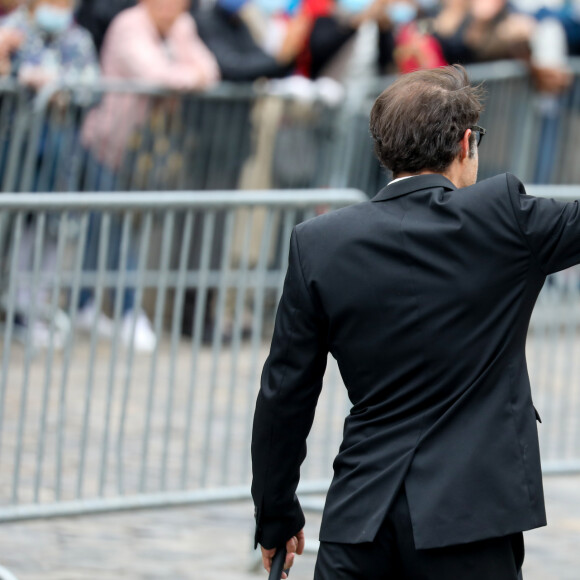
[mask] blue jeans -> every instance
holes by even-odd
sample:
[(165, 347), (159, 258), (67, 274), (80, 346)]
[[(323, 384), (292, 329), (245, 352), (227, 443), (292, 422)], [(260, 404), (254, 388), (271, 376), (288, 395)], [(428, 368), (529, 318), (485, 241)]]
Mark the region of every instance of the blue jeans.
[[(89, 217), (89, 224), (83, 262), (83, 272), (95, 272), (98, 268), (99, 248), (103, 217), (101, 212), (92, 212)], [(108, 271), (118, 271), (121, 260), (121, 249), (123, 222), (123, 214), (113, 214), (111, 217), (105, 264)], [(114, 171), (97, 161), (89, 152), (87, 158), (87, 171), (92, 173), (93, 179), (89, 180), (94, 184), (93, 191), (111, 192), (118, 191), (118, 176)], [(126, 271), (133, 271), (137, 270), (138, 258), (133, 236), (129, 233), (129, 243), (126, 261)], [(124, 315), (135, 307), (135, 287), (126, 287), (123, 293), (122, 310)], [(94, 288), (83, 287), (80, 292), (79, 301), (79, 308), (84, 308), (94, 297)], [(114, 291), (111, 291), (112, 299), (114, 299)]]

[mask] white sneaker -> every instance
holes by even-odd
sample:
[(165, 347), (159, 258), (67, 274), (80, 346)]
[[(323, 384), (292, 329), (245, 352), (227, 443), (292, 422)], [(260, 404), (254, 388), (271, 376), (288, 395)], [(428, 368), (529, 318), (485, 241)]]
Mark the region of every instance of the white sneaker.
[(91, 333), (94, 326), (98, 336), (104, 338), (110, 338), (113, 336), (114, 328), (114, 323), (108, 316), (97, 310), (93, 302), (91, 301), (84, 307), (77, 312), (75, 326), (77, 330), (87, 333)]
[[(129, 347), (133, 346), (134, 350), (140, 352), (152, 352), (155, 348), (157, 344), (157, 338), (154, 332), (151, 324), (145, 313), (141, 310), (128, 312), (123, 318), (121, 330), (121, 339), (125, 346)], [(135, 329), (133, 337), (132, 335), (133, 325), (135, 322)]]
[[(29, 336), (33, 349), (42, 349), (49, 348), (51, 343), (50, 332), (50, 324), (47, 323), (41, 320), (36, 320), (29, 329), (26, 328), (23, 334), (24, 341)], [(52, 340), (52, 345), (55, 350), (63, 350), (65, 340), (63, 335), (55, 325)]]

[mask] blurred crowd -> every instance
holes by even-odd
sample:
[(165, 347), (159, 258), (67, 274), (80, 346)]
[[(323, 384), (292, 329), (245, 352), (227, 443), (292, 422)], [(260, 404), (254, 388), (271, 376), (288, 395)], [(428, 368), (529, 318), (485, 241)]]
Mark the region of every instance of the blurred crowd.
[(566, 82), (565, 69), (566, 55), (580, 55), (580, 0), (214, 0), (80, 0), (0, 0), (0, 75), (17, 77), (22, 83), (37, 88), (54, 79), (88, 81), (96, 78), (139, 79), (180, 89), (206, 89), (223, 80), (242, 81), (298, 75), (311, 79), (328, 76), (340, 82), (366, 75), (400, 72), (452, 63), (467, 63), (517, 58), (530, 63), (540, 84), (556, 91)]
[[(187, 92), (209, 90), (223, 81), (248, 83), (268, 78), (291, 93), (315, 89), (329, 101), (340, 102), (344, 86), (376, 76), (456, 63), (467, 64), (503, 59), (518, 59), (527, 64), (541, 93), (554, 97), (572, 82), (566, 63), (569, 55), (580, 55), (580, 0), (198, 0), (0, 0), (0, 78), (9, 78), (35, 92), (52, 83), (93, 84), (100, 80), (135, 81)], [(113, 191), (135, 189), (123, 181), (123, 167), (131, 153), (131, 139), (139, 136), (141, 154), (147, 130), (155, 147), (154, 155), (142, 156), (148, 168), (156, 154), (164, 168), (191, 166), (184, 152), (185, 135), (174, 146), (163, 131), (155, 138), (158, 111), (178, 119), (186, 115), (171, 98), (158, 107), (132, 94), (111, 93), (77, 113), (82, 120), (72, 133), (58, 114), (45, 123), (38, 147), (37, 167), (44, 166), (44, 185), (36, 180), (28, 191)], [(247, 154), (248, 131), (241, 131), (240, 145), (233, 145), (235, 133), (211, 131), (212, 147), (220, 152), (220, 178), (228, 177), (222, 159), (236, 157), (227, 180), (206, 185), (186, 184), (189, 189), (247, 187), (267, 189), (310, 186), (320, 164), (312, 143), (317, 114), (300, 108), (292, 113), (303, 126), (292, 126), (279, 102), (272, 100), (236, 109), (240, 127), (252, 126), (253, 154)], [(134, 288), (126, 288), (122, 298), (122, 339), (139, 350), (152, 351), (158, 342), (148, 317), (136, 302)], [(84, 288), (79, 294), (77, 324), (79, 328), (111, 337), (113, 323), (94, 302), (94, 289)], [(97, 269), (101, 217), (95, 213), (90, 219), (82, 269), (88, 272)], [(110, 222), (107, 269), (118, 270), (121, 259), (122, 220), (116, 219)], [(24, 229), (18, 260), (20, 270), (32, 268), (35, 226), (30, 220)], [(27, 325), (27, 304), (42, 300), (29, 288), (21, 287), (17, 299), (23, 327)], [(42, 270), (52, 271), (55, 263), (56, 241), (47, 238), (43, 246)], [(49, 324), (37, 320), (31, 332), (38, 345), (48, 344)], [(50, 161), (68, 141), (75, 155), (66, 153), (60, 177)], [(132, 235), (126, 257), (127, 271), (137, 268), (137, 244)], [(189, 149), (205, 159), (208, 146), (198, 133)], [(80, 166), (85, 185), (71, 179), (72, 168)], [(186, 295), (185, 310), (196, 301), (194, 293)], [(171, 188), (165, 180), (162, 186), (151, 181), (149, 189)], [(214, 105), (209, 103), (205, 123), (210, 123)], [(254, 223), (258, 249), (261, 227)], [(545, 138), (547, 150), (552, 149), (553, 139)], [(1, 162), (0, 177), (7, 171)]]

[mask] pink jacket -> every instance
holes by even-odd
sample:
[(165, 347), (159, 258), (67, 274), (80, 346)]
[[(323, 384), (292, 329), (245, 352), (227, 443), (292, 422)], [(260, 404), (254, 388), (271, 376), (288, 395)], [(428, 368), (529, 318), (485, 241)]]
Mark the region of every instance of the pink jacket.
[[(106, 79), (123, 80), (136, 80), (183, 91), (208, 88), (218, 82), (220, 76), (217, 61), (198, 36), (195, 21), (187, 12), (180, 15), (164, 40), (159, 34), (144, 5), (139, 5), (123, 11), (115, 18), (106, 34), (101, 55), (102, 78)], [(132, 134), (146, 120), (149, 98), (120, 93), (105, 94), (100, 106), (90, 112), (83, 127), (82, 136), (83, 145), (92, 151), (99, 161), (116, 170), (121, 163), (125, 149)]]

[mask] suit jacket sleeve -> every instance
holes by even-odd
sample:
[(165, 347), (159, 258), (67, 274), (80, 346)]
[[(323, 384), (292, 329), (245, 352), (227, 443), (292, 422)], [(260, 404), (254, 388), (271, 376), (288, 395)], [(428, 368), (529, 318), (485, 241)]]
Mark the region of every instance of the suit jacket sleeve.
[(261, 77), (273, 78), (286, 76), (290, 71), (291, 67), (281, 65), (271, 56), (265, 53), (254, 41), (249, 31), (241, 21), (239, 25), (232, 28), (227, 22), (232, 16), (226, 16), (221, 7), (217, 6), (208, 11), (200, 11), (196, 17), (199, 35), (208, 48), (212, 51), (218, 63), (223, 79), (238, 82), (253, 81)]
[(508, 174), (507, 180), (510, 197), (514, 211), (519, 227), (528, 246), (535, 257), (541, 270), (547, 275), (567, 268), (580, 263), (580, 206), (578, 201), (568, 202), (562, 202), (551, 199), (541, 198), (526, 195), (524, 186), (516, 177)]
[(289, 264), (281, 300), (278, 310), (270, 354), (264, 366), (254, 419), (252, 441), (252, 463), (253, 471), (252, 494), (255, 503), (256, 529), (255, 541), (268, 549), (282, 545), (304, 527), (305, 519), (295, 492), (299, 481), (299, 468), (306, 455), (306, 439), (312, 425), (316, 405), (321, 389), (328, 354), (326, 319), (306, 283), (301, 264), (296, 229), (292, 234), (290, 245)]

